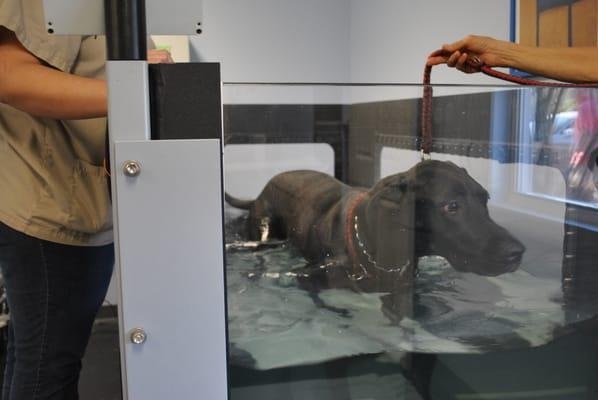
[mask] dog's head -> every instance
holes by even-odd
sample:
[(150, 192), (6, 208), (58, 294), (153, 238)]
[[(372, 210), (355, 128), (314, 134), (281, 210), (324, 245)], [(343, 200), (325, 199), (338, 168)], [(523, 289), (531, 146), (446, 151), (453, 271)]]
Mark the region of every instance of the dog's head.
[(456, 270), (494, 276), (517, 269), (525, 249), (522, 243), (491, 219), (487, 208), (488, 192), (463, 169), (450, 162), (423, 161), (405, 173), (386, 177), (370, 190), (367, 202), (364, 206), (364, 214), (369, 234), (372, 239), (370, 245), (385, 262), (393, 264), (393, 254), (398, 254), (400, 246), (411, 246), (413, 256), (438, 255), (447, 259)]

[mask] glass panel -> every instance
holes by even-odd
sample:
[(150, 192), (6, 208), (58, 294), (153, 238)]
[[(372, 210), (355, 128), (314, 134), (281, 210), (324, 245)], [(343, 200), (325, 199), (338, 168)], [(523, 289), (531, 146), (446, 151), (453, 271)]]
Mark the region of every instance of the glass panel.
[(598, 344), (595, 317), (598, 311), (597, 230), (597, 92), (593, 89), (523, 88), (512, 86), (435, 86), (432, 112), (434, 145), (431, 160), (423, 160), (419, 151), (421, 85), (329, 85), (225, 84), (224, 95), (227, 282), (231, 399), (586, 399), (598, 396)]

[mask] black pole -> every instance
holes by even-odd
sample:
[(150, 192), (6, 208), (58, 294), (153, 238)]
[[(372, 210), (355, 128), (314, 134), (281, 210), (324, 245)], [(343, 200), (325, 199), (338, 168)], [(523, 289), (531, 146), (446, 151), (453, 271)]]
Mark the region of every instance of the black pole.
[(105, 0), (106, 41), (107, 45), (107, 54), (108, 60), (147, 60), (147, 41), (146, 18), (145, 0)]

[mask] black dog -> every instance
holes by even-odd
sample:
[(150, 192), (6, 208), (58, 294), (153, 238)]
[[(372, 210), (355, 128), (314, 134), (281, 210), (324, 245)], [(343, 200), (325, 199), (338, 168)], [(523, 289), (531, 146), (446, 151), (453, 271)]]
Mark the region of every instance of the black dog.
[(227, 202), (233, 206), (249, 210), (248, 233), (250, 239), (263, 241), (272, 238), (286, 238), (300, 250), (304, 257), (324, 273), (326, 287), (357, 287), (360, 291), (393, 292), (402, 275), (414, 272), (418, 258), (427, 255), (438, 255), (446, 258), (456, 270), (492, 276), (517, 270), (525, 250), (524, 246), (506, 230), (491, 219), (487, 208), (488, 192), (467, 174), (466, 170), (450, 162), (423, 161), (406, 172), (385, 177), (369, 190), (350, 187), (325, 174), (313, 171), (294, 171), (282, 173), (271, 179), (256, 200), (246, 202), (226, 195)]

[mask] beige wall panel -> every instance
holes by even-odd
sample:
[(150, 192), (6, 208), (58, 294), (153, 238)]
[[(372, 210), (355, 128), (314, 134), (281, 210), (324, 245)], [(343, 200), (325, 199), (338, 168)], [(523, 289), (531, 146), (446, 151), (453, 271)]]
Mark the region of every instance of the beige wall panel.
[(536, 44), (536, 24), (537, 2), (536, 0), (520, 0), (519, 5), (519, 13), (518, 17), (519, 21), (519, 42), (526, 45), (535, 46)]
[(545, 47), (564, 47), (568, 46), (568, 6), (562, 6), (544, 11), (540, 14), (539, 41), (539, 45)]
[(597, 44), (598, 30), (597, 32), (598, 22), (598, 0), (581, 0), (573, 4), (572, 11), (572, 45), (577, 47), (590, 46), (595, 47)]

